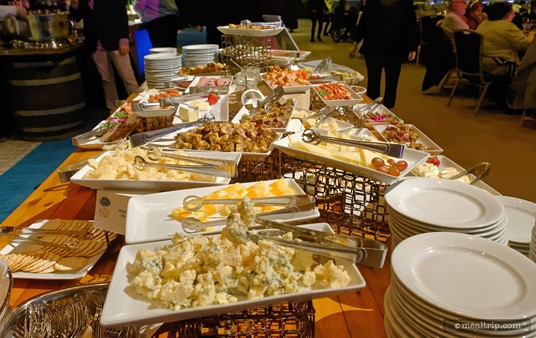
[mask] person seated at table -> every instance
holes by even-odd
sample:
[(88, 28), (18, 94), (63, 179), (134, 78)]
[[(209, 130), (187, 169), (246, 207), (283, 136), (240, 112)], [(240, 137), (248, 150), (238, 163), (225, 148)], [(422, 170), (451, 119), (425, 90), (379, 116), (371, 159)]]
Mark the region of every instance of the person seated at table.
[(447, 32), (453, 32), (457, 30), (464, 29), (470, 29), (470, 28), (465, 17), (466, 7), (467, 9), (467, 4), (466, 0), (450, 0), (448, 7), (448, 12), (443, 20), (439, 21), (437, 25), (441, 25)]
[(487, 12), (487, 19), (478, 26), (476, 31), (482, 34), (484, 38), (483, 47), (483, 68), (485, 72), (497, 76), (512, 76), (516, 66), (520, 60), (520, 53), (524, 53), (530, 43), (529, 39), (516, 25), (511, 22), (515, 15), (515, 13), (512, 8), (512, 4), (505, 1), (491, 4)]
[(2, 21), (7, 15), (11, 15), (22, 16), (27, 14), (27, 12), (25, 8), (21, 6), (15, 5), (0, 5), (0, 21)]
[(512, 100), (514, 94), (511, 87), (512, 79), (520, 60), (520, 53), (524, 53), (528, 48), (530, 41), (516, 25), (511, 22), (516, 13), (512, 8), (512, 4), (505, 1), (491, 4), (487, 11), (488, 18), (477, 27), (476, 31), (484, 36), (482, 66), (484, 72), (489, 75), (494, 77), (493, 85), (490, 88), (490, 95), (497, 103), (505, 108), (510, 109)]
[(478, 0), (473, 0), (469, 2), (465, 14), (465, 16), (468, 24), (471, 29), (475, 30), (478, 26), (482, 22), (487, 18), (487, 14), (484, 11), (484, 4)]
[(533, 40), (520, 62), (518, 69), (513, 79), (512, 86), (515, 94), (515, 98), (513, 104), (513, 109), (536, 109), (536, 40)]

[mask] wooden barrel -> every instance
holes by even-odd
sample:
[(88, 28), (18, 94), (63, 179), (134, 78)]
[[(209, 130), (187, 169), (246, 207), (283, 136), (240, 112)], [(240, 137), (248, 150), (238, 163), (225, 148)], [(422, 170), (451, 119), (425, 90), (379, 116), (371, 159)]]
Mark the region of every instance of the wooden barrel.
[(9, 81), (11, 92), (11, 109), (16, 125), (16, 135), (26, 140), (37, 141), (42, 141), (60, 139), (72, 136), (80, 132), (84, 122), (86, 104), (82, 79), (75, 57), (68, 57), (62, 60), (49, 60), (26, 62), (14, 62), (9, 65)]

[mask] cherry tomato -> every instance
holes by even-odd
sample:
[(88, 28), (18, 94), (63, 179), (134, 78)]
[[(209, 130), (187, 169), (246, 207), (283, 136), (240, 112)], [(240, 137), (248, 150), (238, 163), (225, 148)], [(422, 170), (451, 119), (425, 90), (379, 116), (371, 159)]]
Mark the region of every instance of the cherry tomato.
[(386, 174), (389, 173), (389, 169), (390, 171), (389, 167), (388, 167), (384, 165), (383, 166), (377, 167), (377, 170), (381, 172), (386, 173)]
[(400, 170), (395, 166), (393, 166), (388, 169), (388, 174), (392, 175), (393, 176), (399, 176), (400, 174)]
[(405, 170), (408, 166), (408, 163), (404, 160), (399, 160), (396, 164), (397, 169), (399, 169), (401, 171)]
[(391, 166), (395, 165), (395, 160), (393, 159), (389, 159), (387, 160), (388, 164), (390, 164)]
[(427, 161), (427, 163), (430, 163), (436, 166), (439, 166), (440, 164), (440, 160), (436, 157), (430, 157)]
[(385, 165), (385, 163), (383, 159), (378, 157), (376, 157), (371, 160), (372, 167), (378, 168)]

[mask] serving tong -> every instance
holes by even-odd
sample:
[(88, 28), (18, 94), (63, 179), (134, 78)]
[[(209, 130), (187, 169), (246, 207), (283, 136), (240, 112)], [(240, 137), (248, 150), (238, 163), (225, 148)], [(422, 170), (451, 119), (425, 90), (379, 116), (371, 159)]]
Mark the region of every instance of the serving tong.
[(104, 135), (108, 130), (114, 126), (113, 124), (109, 123), (105, 123), (96, 128), (92, 130), (72, 137), (71, 140), (73, 145), (76, 146), (80, 146), (89, 142)]
[(315, 124), (315, 126), (319, 124), (323, 121), (328, 118), (332, 115), (337, 111), (334, 106), (326, 106), (322, 108), (318, 111), (319, 112), (310, 115), (299, 118), (298, 118), (303, 125), (306, 120), (317, 118), (316, 119), (314, 126)]
[(135, 156), (133, 165), (134, 164), (135, 168), (142, 171), (149, 167), (171, 170), (179, 170), (204, 174), (209, 175), (222, 177), (233, 178), (237, 176), (238, 172), (235, 167), (229, 166), (201, 165), (187, 165), (171, 164), (161, 163), (147, 162), (143, 157), (139, 156)]
[[(374, 240), (359, 238), (338, 234), (333, 234), (311, 229), (302, 228), (288, 224), (265, 219), (258, 216), (254, 220), (257, 225), (250, 228), (242, 229), (234, 229), (225, 233), (233, 243), (244, 243), (248, 241), (258, 242), (260, 240), (269, 240), (278, 245), (307, 251), (312, 253), (337, 259), (342, 259), (358, 264), (375, 268), (381, 268), (383, 266), (387, 252), (387, 246), (383, 243)], [(293, 235), (293, 239), (287, 239), (280, 237), (290, 231)]]
[[(303, 197), (296, 198), (296, 204), (282, 209), (261, 213), (257, 213), (257, 218), (263, 218), (267, 217), (272, 218), (276, 218), (291, 213), (314, 210), (316, 206), (316, 201), (315, 197), (307, 195), (303, 195)], [(203, 222), (194, 217), (186, 217), (181, 221), (182, 229), (187, 233), (200, 233), (204, 228), (225, 225), (227, 221), (226, 218), (211, 221)], [(243, 201), (243, 197), (235, 202), (238, 203)], [(231, 204), (230, 202), (225, 204)]]
[(369, 103), (354, 109), (353, 111), (356, 116), (361, 119), (365, 115), (381, 106), (383, 102), (383, 97), (378, 97), (373, 101)]
[(143, 170), (149, 166), (167, 169), (171, 169), (195, 172), (216, 176), (233, 178), (238, 176), (238, 161), (197, 157), (193, 157), (182, 155), (167, 153), (165, 149), (163, 150), (153, 146), (146, 149), (148, 159), (152, 161), (158, 161), (163, 157), (188, 162), (196, 165), (188, 165), (168, 164), (147, 162), (142, 156), (136, 156), (134, 160), (135, 167), (139, 170)]
[(160, 139), (164, 136), (180, 130), (198, 126), (208, 122), (216, 120), (212, 113), (207, 113), (202, 117), (195, 121), (183, 123), (179, 125), (156, 130), (142, 133), (135, 134), (128, 137), (129, 142), (131, 147), (138, 147), (156, 141)]
[(307, 143), (317, 144), (323, 141), (324, 142), (333, 143), (342, 145), (351, 146), (362, 148), (382, 153), (392, 157), (401, 158), (403, 157), (405, 146), (401, 144), (388, 143), (384, 142), (373, 142), (361, 141), (350, 139), (344, 139), (321, 135), (315, 131), (311, 129), (306, 129), (302, 135), (302, 140)]
[[(285, 206), (290, 207), (307, 204), (312, 202), (311, 196), (305, 195), (289, 195), (285, 196), (278, 196), (254, 198), (250, 198), (251, 202), (256, 205)], [(203, 205), (210, 204), (237, 204), (243, 201), (243, 198), (223, 199), (203, 199), (201, 196), (190, 195), (183, 198), (183, 208), (189, 211), (198, 211)]]
[(271, 105), (275, 102), (276, 102), (285, 94), (284, 90), (282, 86), (279, 86), (272, 90), (272, 91), (266, 98), (255, 106), (248, 108), (250, 115), (252, 116), (259, 112), (261, 108), (264, 108)]
[(462, 177), (469, 174), (473, 174), (475, 177), (470, 183), (471, 185), (476, 183), (481, 180), (488, 175), (490, 170), (491, 164), (488, 162), (481, 162), (474, 166), (453, 176), (449, 177), (449, 179), (454, 180)]

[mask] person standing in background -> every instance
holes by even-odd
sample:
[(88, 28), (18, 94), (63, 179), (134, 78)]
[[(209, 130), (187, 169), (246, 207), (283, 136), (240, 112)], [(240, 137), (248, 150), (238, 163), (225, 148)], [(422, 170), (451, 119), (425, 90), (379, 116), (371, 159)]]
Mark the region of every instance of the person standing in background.
[(284, 3), (284, 9), (282, 17), (282, 20), (285, 25), (285, 27), (289, 29), (290, 32), (294, 32), (294, 30), (298, 28), (298, 3), (296, 3), (300, 0), (286, 0)]
[(334, 7), (333, 0), (324, 0), (327, 9), (325, 14), (324, 15), (324, 21), (325, 23), (323, 31), (323, 35), (327, 37), (330, 32), (331, 28), (333, 24), (334, 16)]
[(310, 18), (312, 23), (311, 32), (311, 42), (315, 42), (314, 35), (315, 37), (315, 31), (318, 24), (317, 37), (317, 41), (322, 41), (321, 37), (323, 26), (323, 17), (325, 12), (327, 12), (327, 8), (325, 4), (324, 0), (308, 0), (308, 6)]
[(147, 30), (153, 47), (177, 47), (177, 33), (181, 25), (178, 8), (174, 0), (133, 0), (133, 8), (140, 16), (141, 21), (146, 24)]
[(130, 60), (129, 49), (129, 31), (125, 0), (70, 0), (70, 16), (76, 21), (84, 20), (85, 47), (92, 56), (101, 77), (107, 109), (111, 111), (116, 109), (116, 102), (118, 95), (112, 63), (118, 72), (128, 95), (137, 90), (138, 86)]
[(403, 60), (414, 61), (419, 41), (419, 36), (417, 22), (412, 0), (367, 0), (357, 27), (353, 35), (354, 43), (349, 54), (349, 58), (355, 58), (359, 42), (363, 41), (360, 51), (364, 56), (368, 75), (367, 95), (373, 100), (380, 96), (380, 85), (383, 70), (385, 70), (385, 91), (383, 104), (388, 108), (395, 107), (398, 81)]

